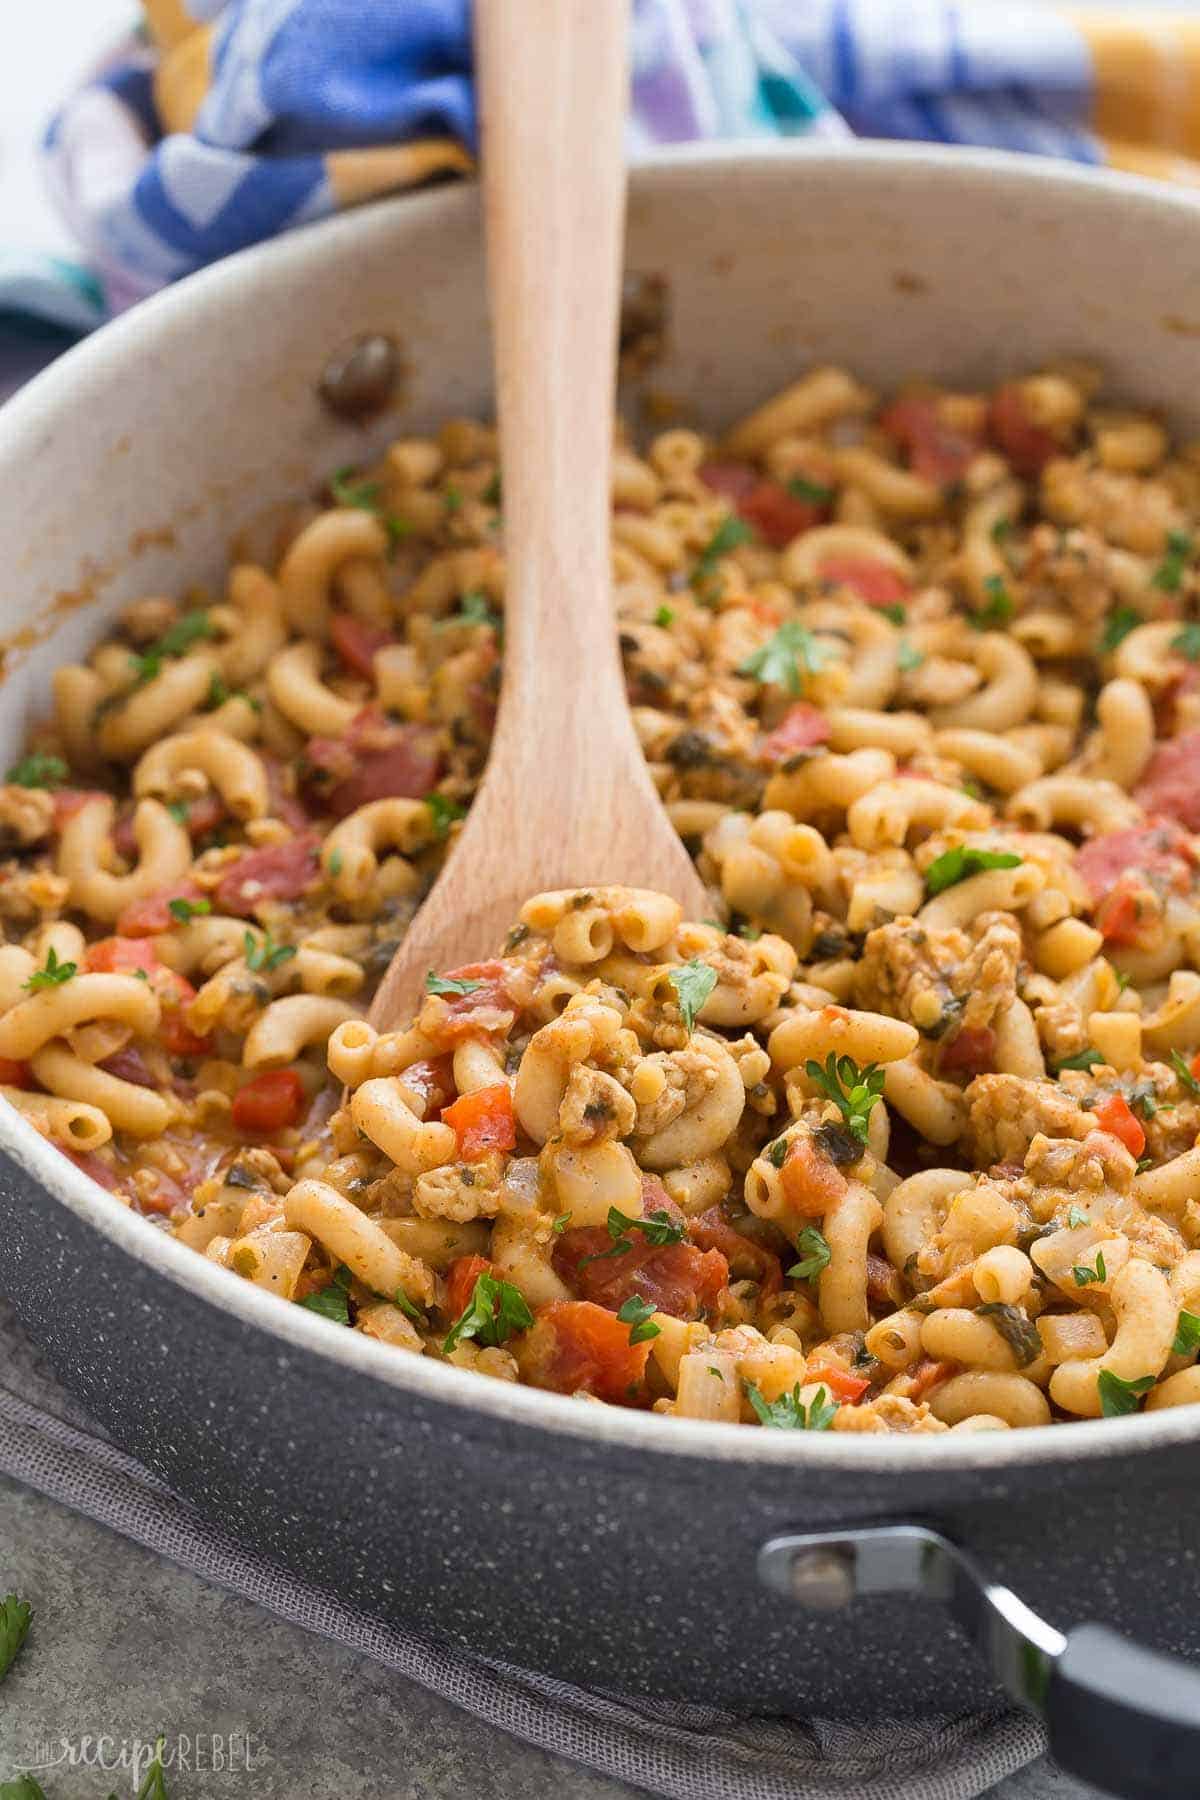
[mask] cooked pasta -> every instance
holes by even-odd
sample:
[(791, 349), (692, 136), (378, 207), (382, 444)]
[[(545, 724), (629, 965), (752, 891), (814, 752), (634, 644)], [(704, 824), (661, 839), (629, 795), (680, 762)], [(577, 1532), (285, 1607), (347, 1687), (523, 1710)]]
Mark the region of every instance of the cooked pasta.
[(374, 988), (456, 835), (488, 755), (503, 649), (503, 518), (494, 433), (467, 420), (403, 441), (297, 508), (274, 568), (235, 565), (222, 592), (138, 599), (85, 661), (56, 673), (51, 712), (0, 789), (0, 1093), (24, 1118), (112, 1193), (229, 1273), (385, 1345), (506, 1380), (695, 1419), (796, 1428), (929, 1434), (1116, 1416), (1200, 1400), (1200, 453), (1171, 444), (1157, 419), (1095, 406), (1092, 374), (1064, 367), (978, 393), (914, 386), (883, 405), (843, 369), (813, 370), (713, 441), (680, 425), (616, 448), (612, 583), (633, 718), (656, 784), (711, 893), (709, 918), (687, 922), (667, 896), (621, 887), (533, 895), (495, 955), (430, 977), (415, 1020), (382, 1035), (364, 1017)]

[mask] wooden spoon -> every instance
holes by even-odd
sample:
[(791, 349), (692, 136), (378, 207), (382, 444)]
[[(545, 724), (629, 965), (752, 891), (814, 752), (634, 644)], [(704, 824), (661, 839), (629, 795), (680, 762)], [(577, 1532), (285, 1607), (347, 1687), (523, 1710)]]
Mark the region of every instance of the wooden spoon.
[(507, 568), (503, 683), (498, 720), (483, 781), (448, 861), (391, 963), (370, 1012), (376, 1027), (391, 1030), (417, 1010), (428, 970), (445, 971), (494, 953), (528, 896), (548, 888), (625, 883), (669, 892), (696, 918), (708, 911), (702, 885), (656, 794), (632, 725), (619, 658), (610, 576), (610, 474), (625, 186), (623, 132), (626, 98), (627, 0), (478, 0), (475, 16), (476, 65), (483, 124), (483, 185), (497, 381)]

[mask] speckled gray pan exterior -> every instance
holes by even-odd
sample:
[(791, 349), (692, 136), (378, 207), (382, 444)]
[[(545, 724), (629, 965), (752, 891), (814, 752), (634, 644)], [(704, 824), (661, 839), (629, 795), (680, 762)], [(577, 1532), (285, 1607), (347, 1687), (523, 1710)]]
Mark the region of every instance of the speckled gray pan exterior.
[[(393, 1352), (256, 1292), (118, 1206), (0, 1106), (0, 1283), (62, 1377), (122, 1444), (236, 1533), (380, 1615), (410, 1621), (488, 1654), (596, 1684), (774, 1708), (874, 1713), (965, 1703), (977, 1693), (978, 1666), (937, 1610), (879, 1601), (842, 1615), (806, 1616), (756, 1585), (754, 1554), (772, 1532), (856, 1521), (932, 1517), (1060, 1628), (1090, 1615), (1173, 1651), (1200, 1655), (1195, 1497), (1200, 1481), (1200, 1411), (1016, 1434), (914, 1441), (775, 1433), (678, 1423), (507, 1387)], [(396, 433), (488, 405), (486, 325), (475, 195), (450, 188), (299, 233), (184, 284), (76, 350), (0, 414), (0, 545), (6, 632), (33, 631), (11, 663), (0, 720), (0, 755), (43, 707), (50, 669), (79, 650), (128, 597), (217, 575), (236, 532), (250, 536), (270, 505)], [(1192, 199), (1126, 180), (998, 156), (862, 146), (850, 152), (691, 153), (659, 160), (634, 180), (628, 266), (670, 282), (671, 342), (654, 384), (716, 425), (816, 359), (843, 359), (880, 384), (917, 372), (980, 381), (1059, 353), (1098, 357), (1125, 396), (1162, 407), (1183, 430), (1200, 429), (1200, 209)], [(334, 423), (313, 400), (314, 383), (329, 353), (367, 330), (395, 334), (408, 371), (398, 410), (366, 431)]]

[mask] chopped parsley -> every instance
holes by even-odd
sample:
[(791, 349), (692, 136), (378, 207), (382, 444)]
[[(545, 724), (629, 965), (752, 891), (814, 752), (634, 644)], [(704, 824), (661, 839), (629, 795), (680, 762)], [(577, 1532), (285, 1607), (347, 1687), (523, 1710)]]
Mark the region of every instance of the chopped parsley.
[(838, 1401), (830, 1399), (825, 1385), (818, 1386), (808, 1405), (801, 1398), (801, 1385), (796, 1383), (790, 1394), (785, 1394), (773, 1402), (766, 1401), (756, 1384), (746, 1380), (745, 1387), (746, 1395), (761, 1424), (765, 1426), (780, 1429), (825, 1430), (829, 1428), (838, 1410)]
[(1095, 1283), (1101, 1283), (1107, 1281), (1107, 1272), (1102, 1251), (1097, 1250), (1095, 1266), (1090, 1268), (1082, 1265), (1073, 1266), (1072, 1273), (1077, 1287), (1081, 1287)]
[(902, 626), (907, 623), (907, 611), (903, 605), (897, 603), (883, 606), (878, 608), (882, 615), (895, 625)]
[(796, 1247), (802, 1259), (786, 1271), (789, 1278), (808, 1280), (815, 1278), (827, 1267), (831, 1259), (831, 1249), (823, 1233), (815, 1226), (804, 1227), (798, 1237)]
[(616, 1315), (619, 1321), (630, 1326), (629, 1342), (631, 1346), (652, 1339), (660, 1334), (661, 1328), (652, 1322), (655, 1309), (653, 1304), (640, 1295), (634, 1294), (629, 1297), (618, 1310)]
[(482, 590), (472, 590), (461, 596), (458, 613), (448, 618), (447, 623), (482, 624), (498, 631), (502, 622), (500, 616), (491, 606), (487, 596)]
[(31, 788), (51, 789), (62, 785), (67, 779), (69, 772), (67, 763), (58, 756), (34, 753), (27, 756), (8, 770), (5, 780), (8, 784)]
[(670, 972), (668, 980), (676, 994), (684, 1028), (690, 1035), (694, 1028), (696, 1018), (717, 985), (718, 977), (716, 970), (696, 957)]
[(812, 632), (795, 620), (786, 620), (767, 642), (738, 665), (737, 673), (753, 678), (765, 685), (774, 684), (782, 687), (795, 696), (801, 695), (805, 678), (819, 673), (827, 664), (828, 654)]
[(131, 661), (136, 681), (139, 685), (147, 683), (159, 675), (164, 659), (183, 657), (198, 641), (216, 636), (207, 608), (195, 608), (181, 615), (162, 636), (141, 653), (132, 656)]
[(187, 828), (189, 820), (189, 808), (186, 803), (175, 801), (169, 803), (167, 808), (168, 812), (175, 822)]
[(269, 930), (265, 930), (261, 944), (257, 943), (252, 932), (248, 930), (244, 934), (243, 941), (245, 961), (250, 969), (256, 972), (270, 973), (285, 962), (296, 956), (298, 947), (292, 945), (280, 945), (275, 942)]
[(451, 825), (466, 816), (466, 809), (459, 803), (440, 793), (434, 793), (426, 796), (426, 804), (430, 811), (432, 828), (437, 842), (445, 841), (449, 834)]
[(1088, 1225), (1092, 1222), (1090, 1216), (1082, 1209), (1076, 1205), (1072, 1205), (1068, 1212), (1068, 1228), (1075, 1228)]
[(1176, 1333), (1172, 1347), (1174, 1353), (1180, 1355), (1191, 1354), (1200, 1348), (1200, 1315), (1181, 1309), (1178, 1316)]
[(10, 1592), (0, 1602), (0, 1682), (5, 1677), (11, 1668), (26, 1638), (32, 1615), (31, 1605)]
[(1109, 1369), (1101, 1369), (1098, 1378), (1098, 1388), (1103, 1417), (1125, 1416), (1138, 1411), (1140, 1397), (1155, 1385), (1155, 1377), (1151, 1374), (1125, 1381)]
[(481, 498), (487, 505), (500, 506), (502, 499), (502, 486), (501, 473), (497, 471), (482, 491)]
[(834, 499), (834, 488), (814, 481), (803, 476), (798, 475), (790, 478), (786, 484), (788, 493), (795, 498), (816, 505), (826, 505)]
[(225, 704), (231, 697), (231, 691), (220, 674), (214, 672), (211, 678), (205, 704), (208, 710), (215, 710)]
[(390, 549), (394, 550), (401, 541), (412, 534), (413, 528), (409, 522), (397, 516), (384, 513), (381, 502), (381, 484), (378, 482), (355, 480), (356, 472), (352, 466), (346, 466), (334, 473), (330, 480), (330, 490), (337, 505), (370, 512), (383, 524), (388, 536)]
[(1192, 1072), (1190, 1067), (1178, 1050), (1173, 1049), (1170, 1053), (1170, 1063), (1185, 1090), (1196, 1096), (1200, 1096), (1200, 1083)]
[(1170, 649), (1192, 662), (1200, 661), (1200, 623), (1192, 622), (1187, 624), (1170, 640)]
[(1116, 650), (1129, 634), (1143, 623), (1142, 615), (1130, 606), (1118, 606), (1108, 616), (1100, 642), (1101, 653), (1110, 653)]
[(1188, 560), (1193, 553), (1194, 545), (1190, 534), (1180, 531), (1168, 532), (1166, 554), (1151, 576), (1152, 585), (1164, 592), (1173, 593), (1178, 591), (1182, 584)]
[(329, 874), (335, 879), (341, 874), (344, 864), (343, 852), (339, 848), (334, 850), (329, 859), (328, 868)]
[(1022, 864), (1022, 858), (1015, 853), (982, 849), (959, 845), (943, 853), (926, 869), (925, 878), (927, 893), (932, 897), (977, 874), (989, 870), (1014, 868)]
[(485, 1272), (477, 1278), (468, 1304), (445, 1338), (442, 1349), (447, 1356), (463, 1340), (472, 1339), (485, 1349), (498, 1347), (514, 1334), (528, 1329), (533, 1323), (533, 1315), (519, 1289), (505, 1281)]
[(77, 971), (77, 963), (73, 961), (59, 962), (56, 952), (52, 946), (48, 950), (45, 966), (35, 971), (23, 985), (25, 989), (34, 992), (60, 986), (74, 976)]
[(429, 970), (426, 976), (425, 985), (427, 994), (442, 996), (447, 995), (462, 997), (483, 987), (482, 981), (468, 978), (444, 978), (437, 975), (433, 970)]
[(1003, 577), (997, 574), (986, 576), (982, 583), (987, 599), (985, 607), (969, 613), (969, 623), (978, 630), (997, 628), (1009, 622), (1013, 616), (1014, 604)]
[(920, 667), (925, 659), (924, 653), (919, 650), (906, 639), (899, 643), (897, 654), (897, 666), (901, 673), (911, 672)]
[(711, 578), (717, 562), (736, 548), (752, 540), (753, 532), (747, 524), (735, 515), (730, 515), (718, 526), (700, 554), (689, 581), (694, 588), (701, 586)]
[[(635, 1218), (625, 1214), (618, 1207), (610, 1206), (607, 1219), (607, 1231), (613, 1245), (610, 1249), (582, 1259), (580, 1265), (621, 1255), (633, 1250), (634, 1246), (630, 1233), (635, 1230), (641, 1232), (646, 1243), (654, 1247), (663, 1247), (681, 1242), (685, 1234), (683, 1225), (674, 1223), (666, 1209), (660, 1208), (643, 1217)], [(554, 1229), (560, 1229), (556, 1222)], [(569, 1219), (569, 1213), (563, 1217)]]
[(171, 916), (183, 924), (195, 917), (210, 914), (212, 910), (212, 901), (207, 898), (193, 900), (180, 897), (168, 901), (168, 910)]
[(766, 1159), (777, 1169), (782, 1168), (786, 1160), (790, 1146), (788, 1140), (784, 1137), (779, 1137), (765, 1147), (763, 1153)]
[(443, 503), (447, 513), (457, 513), (462, 507), (464, 498), (462, 489), (450, 483), (443, 492)]
[(805, 1072), (817, 1086), (840, 1109), (850, 1134), (861, 1144), (866, 1144), (870, 1112), (882, 1095), (885, 1077), (885, 1071), (873, 1063), (861, 1069), (848, 1055), (839, 1057), (831, 1050), (824, 1066), (810, 1058), (805, 1065)]
[(1093, 1067), (1104, 1064), (1104, 1056), (1094, 1049), (1088, 1047), (1070, 1057), (1064, 1058), (1056, 1064), (1055, 1070), (1056, 1074), (1069, 1070), (1090, 1071)]
[(992, 525), (990, 535), (993, 542), (998, 545), (1002, 545), (1010, 539), (1013, 531), (1013, 521), (1007, 517), (1000, 517)]
[(664, 629), (669, 628), (675, 619), (675, 612), (671, 607), (664, 604), (659, 607), (655, 613), (653, 622), (657, 626)]
[(343, 1267), (338, 1269), (329, 1285), (302, 1298), (297, 1304), (332, 1322), (345, 1326), (351, 1325), (347, 1291), (352, 1278), (349, 1271)]
[(551, 1228), (554, 1234), (560, 1235), (566, 1230), (569, 1225), (572, 1215), (571, 1211), (566, 1211), (555, 1218)]
[(394, 1297), (394, 1304), (412, 1321), (417, 1324), (425, 1324), (424, 1316), (409, 1298), (402, 1288), (397, 1288)]

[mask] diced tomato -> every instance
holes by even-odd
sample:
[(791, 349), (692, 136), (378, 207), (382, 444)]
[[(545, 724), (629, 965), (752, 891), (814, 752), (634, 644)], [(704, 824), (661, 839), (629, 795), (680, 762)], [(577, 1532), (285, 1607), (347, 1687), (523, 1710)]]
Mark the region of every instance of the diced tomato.
[(232, 1102), (232, 1122), (238, 1130), (261, 1134), (268, 1134), (296, 1124), (303, 1115), (306, 1102), (306, 1091), (299, 1075), (293, 1069), (269, 1070), (255, 1077), (237, 1092)]
[(88, 947), (85, 956), (85, 966), (89, 972), (119, 973), (131, 973), (138, 970), (150, 975), (162, 966), (152, 939), (148, 937), (115, 936), (99, 940)]
[(1193, 730), (1158, 745), (1134, 793), (1134, 798), (1148, 813), (1165, 815), (1194, 832), (1200, 830), (1200, 730)]
[(630, 1344), (630, 1326), (617, 1319), (613, 1312), (587, 1301), (556, 1301), (538, 1310), (533, 1326), (520, 1338), (510, 1341), (523, 1379), (530, 1385), (566, 1394), (586, 1392), (616, 1404), (640, 1404), (644, 1399), (643, 1383), (651, 1340)]
[(699, 471), (701, 480), (713, 491), (722, 495), (736, 505), (750, 494), (759, 484), (760, 476), (752, 464), (736, 461), (710, 461), (701, 464)]
[(915, 1403), (925, 1399), (932, 1390), (957, 1373), (960, 1366), (954, 1362), (923, 1358), (912, 1373), (907, 1397)]
[(760, 751), (760, 759), (769, 764), (779, 763), (804, 750), (826, 742), (830, 736), (830, 727), (827, 718), (817, 707), (805, 702), (798, 702), (791, 707), (780, 724), (763, 739)]
[(290, 901), (301, 897), (317, 878), (319, 838), (316, 833), (307, 833), (283, 843), (252, 851), (240, 857), (225, 869), (215, 892), (217, 911), (249, 917), (264, 900)]
[(1191, 1074), (1200, 1080), (1200, 1053), (1198, 1053), (1189, 1061), (1189, 1069)]
[(390, 722), (377, 708), (369, 707), (355, 717), (343, 738), (311, 738), (304, 751), (309, 783), (324, 808), (340, 818), (371, 801), (389, 797), (424, 798), (433, 790), (441, 773), (441, 759), (435, 735), (424, 725)]
[[(637, 1228), (628, 1230), (629, 1249), (613, 1257), (614, 1240), (605, 1228), (587, 1227), (564, 1230), (553, 1249), (555, 1271), (584, 1297), (614, 1312), (635, 1293), (650, 1301), (657, 1310), (683, 1319), (715, 1314), (728, 1283), (729, 1266), (723, 1253), (685, 1241), (656, 1246)], [(642, 1175), (642, 1217), (661, 1212), (676, 1229), (685, 1229), (686, 1219), (656, 1177)]]
[(494, 1265), (486, 1258), (476, 1254), (458, 1257), (450, 1264), (445, 1276), (445, 1315), (451, 1323), (459, 1318), (470, 1302), (476, 1282), (480, 1275), (493, 1273)]
[(171, 929), (177, 923), (170, 911), (170, 901), (182, 899), (194, 901), (204, 898), (203, 890), (193, 880), (185, 879), (171, 887), (133, 902), (121, 912), (115, 924), (118, 935), (134, 938), (145, 938)]
[(757, 1280), (765, 1298), (778, 1291), (782, 1284), (782, 1267), (780, 1259), (774, 1252), (739, 1231), (726, 1219), (719, 1206), (714, 1206), (691, 1220), (688, 1230), (690, 1239), (701, 1249), (719, 1251), (725, 1259), (730, 1273), (736, 1279)]
[(346, 612), (336, 611), (331, 614), (329, 625), (330, 640), (335, 651), (348, 671), (370, 680), (374, 672), (374, 657), (377, 651), (396, 641), (393, 634), (384, 628), (374, 627)]
[(843, 556), (826, 559), (820, 566), (819, 574), (821, 581), (850, 587), (865, 603), (881, 608), (901, 604), (909, 598), (911, 591), (910, 585), (897, 571), (882, 561), (868, 557)]
[(402, 1072), (399, 1078), (425, 1101), (427, 1116), (449, 1106), (455, 1095), (452, 1058), (447, 1054), (408, 1065)]
[(0, 1057), (0, 1085), (23, 1089), (32, 1087), (32, 1075), (29, 1065), (22, 1061), (6, 1057)]
[(93, 1180), (110, 1192), (119, 1192), (119, 1179), (117, 1173), (104, 1159), (94, 1152), (78, 1152), (63, 1148), (60, 1153)]
[(771, 548), (782, 549), (795, 538), (829, 517), (828, 505), (795, 496), (778, 482), (764, 480), (757, 483), (749, 493), (734, 503), (740, 516)]
[(940, 1059), (940, 1071), (960, 1073), (970, 1078), (992, 1068), (995, 1050), (995, 1032), (987, 1027), (962, 1027), (942, 1052)]
[(202, 1056), (211, 1048), (211, 1037), (196, 1034), (186, 1022), (185, 1013), (196, 997), (196, 990), (186, 978), (177, 972), (165, 969), (150, 977), (163, 1005), (157, 1036), (170, 1056), (184, 1058)]
[(834, 1398), (852, 1404), (856, 1403), (869, 1388), (871, 1382), (868, 1378), (856, 1376), (836, 1363), (813, 1362), (807, 1365), (803, 1385), (823, 1384)]
[(1028, 478), (1038, 477), (1047, 462), (1064, 453), (1063, 445), (1053, 436), (1030, 419), (1019, 387), (1013, 383), (998, 388), (992, 398), (989, 409), (989, 427), (992, 438), (1018, 475)]
[(1084, 843), (1077, 852), (1075, 866), (1095, 902), (1109, 894), (1118, 878), (1132, 869), (1149, 876), (1162, 876), (1175, 891), (1184, 892), (1188, 888), (1193, 858), (1189, 838), (1172, 819), (1156, 819), (1147, 825), (1099, 835)]
[(816, 1149), (810, 1138), (802, 1136), (793, 1140), (781, 1169), (781, 1181), (785, 1198), (794, 1212), (807, 1216), (819, 1217), (846, 1192), (847, 1182), (839, 1169)]
[(133, 830), (134, 809), (132, 803), (117, 810), (112, 829), (112, 844), (118, 855), (127, 861), (135, 860), (138, 853), (137, 841)]
[(1095, 1121), (1101, 1130), (1119, 1139), (1136, 1159), (1145, 1151), (1146, 1135), (1141, 1123), (1133, 1112), (1123, 1094), (1113, 1093), (1105, 1097), (1094, 1110)]
[(484, 962), (465, 965), (448, 973), (445, 979), (468, 981), (479, 984), (465, 994), (441, 996), (445, 1004), (445, 1016), (438, 1028), (439, 1036), (450, 1044), (485, 1031), (495, 1024), (496, 1012), (511, 1012), (512, 1007), (505, 985), (508, 967), (501, 959), (491, 959)]
[(960, 480), (980, 446), (977, 438), (942, 423), (937, 396), (911, 393), (894, 400), (879, 417), (880, 426), (906, 451), (909, 466), (916, 474), (941, 486)]
[(477, 1160), (493, 1151), (510, 1152), (516, 1144), (516, 1130), (511, 1091), (507, 1083), (500, 1083), (461, 1096), (441, 1113), (442, 1121), (451, 1125), (457, 1135), (459, 1155), (465, 1161)]
[(185, 827), (193, 840), (201, 839), (217, 828), (229, 815), (219, 795), (210, 790), (182, 803)]
[(1105, 941), (1118, 947), (1136, 947), (1157, 928), (1158, 914), (1152, 905), (1152, 897), (1147, 895), (1141, 878), (1136, 874), (1119, 882), (1094, 908), (1094, 922)]
[(67, 822), (91, 801), (110, 797), (100, 790), (64, 788), (56, 791), (53, 796), (54, 806), (54, 829), (60, 833)]

